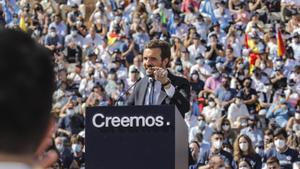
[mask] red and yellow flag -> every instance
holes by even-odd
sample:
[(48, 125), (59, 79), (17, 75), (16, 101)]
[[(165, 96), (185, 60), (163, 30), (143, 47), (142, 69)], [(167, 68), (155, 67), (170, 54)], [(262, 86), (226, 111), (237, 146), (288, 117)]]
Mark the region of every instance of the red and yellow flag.
[(284, 41), (282, 37), (281, 31), (279, 29), (277, 32), (277, 46), (278, 46), (277, 50), (277, 54), (279, 57), (283, 57), (283, 55), (284, 55), (286, 51)]

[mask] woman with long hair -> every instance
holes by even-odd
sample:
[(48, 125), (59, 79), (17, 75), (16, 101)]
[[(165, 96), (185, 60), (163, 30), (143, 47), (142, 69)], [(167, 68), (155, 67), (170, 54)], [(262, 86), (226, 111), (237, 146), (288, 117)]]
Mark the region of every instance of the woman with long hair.
[(261, 158), (254, 150), (251, 139), (246, 135), (239, 135), (235, 141), (234, 144), (234, 159), (237, 163), (238, 162), (243, 158), (244, 158), (250, 162), (252, 168), (255, 169), (261, 169), (262, 167), (262, 162)]

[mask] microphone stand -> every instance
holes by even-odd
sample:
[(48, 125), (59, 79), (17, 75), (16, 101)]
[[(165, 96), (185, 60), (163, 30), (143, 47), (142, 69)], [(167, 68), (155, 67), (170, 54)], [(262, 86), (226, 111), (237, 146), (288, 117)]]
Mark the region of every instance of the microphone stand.
[(139, 77), (134, 83), (134, 84), (129, 87), (126, 91), (121, 93), (121, 94), (115, 102), (116, 103), (113, 105), (118, 106), (120, 105), (118, 103), (122, 97), (129, 92), (129, 90), (133, 88), (137, 83), (138, 82), (143, 78)]

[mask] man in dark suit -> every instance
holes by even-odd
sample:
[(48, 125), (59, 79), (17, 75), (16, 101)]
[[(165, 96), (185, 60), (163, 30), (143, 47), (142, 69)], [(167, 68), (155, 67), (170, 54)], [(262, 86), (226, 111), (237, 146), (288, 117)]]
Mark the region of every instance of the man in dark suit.
[(164, 41), (160, 40), (151, 40), (145, 47), (143, 55), (143, 65), (146, 71), (147, 76), (146, 76), (137, 83), (134, 89), (133, 93), (129, 98), (127, 102), (128, 105), (153, 105), (168, 104), (172, 104), (176, 105), (183, 117), (184, 113), (188, 112), (190, 108), (189, 100), (190, 98), (190, 86), (188, 81), (184, 78), (173, 75), (167, 68), (169, 64), (171, 55), (170, 47), (168, 43)]

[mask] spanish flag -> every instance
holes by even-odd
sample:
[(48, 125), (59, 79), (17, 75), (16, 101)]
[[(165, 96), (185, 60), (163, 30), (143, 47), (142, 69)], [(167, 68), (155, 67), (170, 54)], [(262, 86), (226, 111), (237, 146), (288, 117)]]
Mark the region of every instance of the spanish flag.
[(25, 21), (25, 17), (23, 16), (21, 16), (19, 24), (20, 29), (24, 31), (25, 32), (27, 32), (27, 27)]
[(119, 35), (117, 33), (113, 32), (109, 34), (108, 37), (108, 45), (112, 45), (117, 39), (118, 37), (119, 39)]
[(277, 54), (279, 57), (283, 57), (283, 55), (284, 55), (286, 51), (284, 42), (282, 36), (281, 32), (279, 29), (277, 32), (277, 46), (278, 46), (277, 50)]

